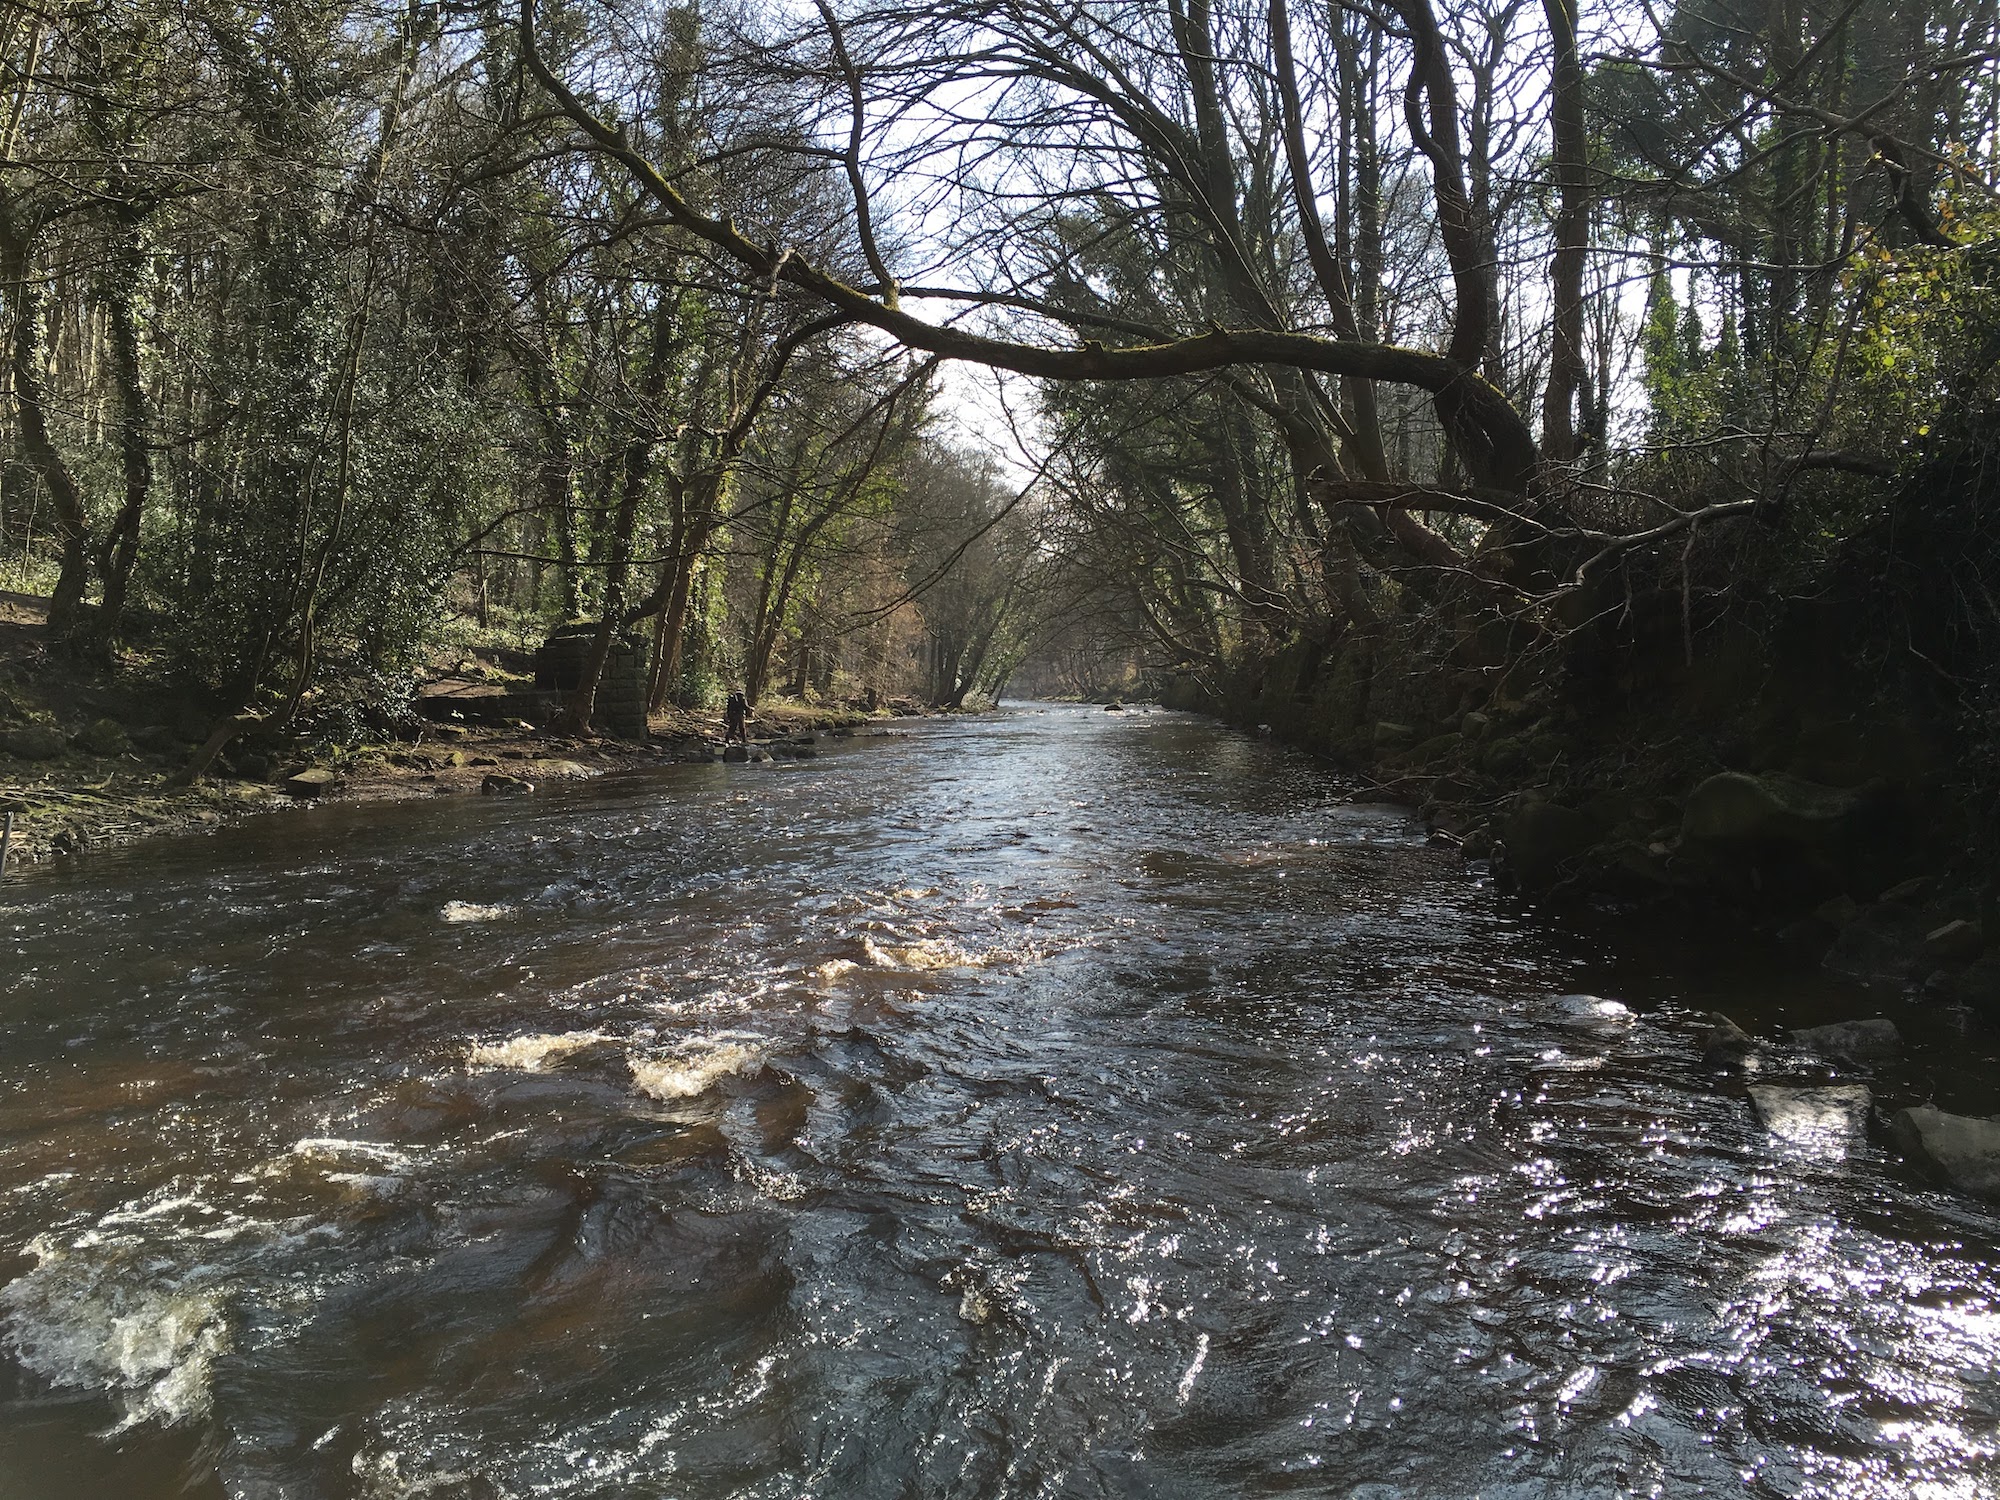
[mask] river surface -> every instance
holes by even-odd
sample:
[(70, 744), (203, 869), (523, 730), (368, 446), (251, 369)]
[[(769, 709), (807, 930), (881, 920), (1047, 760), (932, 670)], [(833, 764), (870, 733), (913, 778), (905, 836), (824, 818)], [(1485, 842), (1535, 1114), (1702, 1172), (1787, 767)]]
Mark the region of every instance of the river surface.
[(312, 809), (15, 879), (0, 891), (0, 1496), (14, 1500), (151, 1500), (155, 1497), (1217, 1497), (1994, 1496), (2000, 1480), (2000, 1216), (1925, 1184), (1875, 1135), (1768, 1135), (1735, 1080), (1701, 1067), (1698, 1017), (1719, 1005), (1758, 1030), (1885, 1011), (1906, 1025), (1909, 1056), (1872, 1080), (1880, 1101), (1995, 1109), (1993, 1039), (1784, 968), (1743, 946), (1561, 927), (1501, 901), (1398, 809), (1364, 804), (1312, 759), (1186, 716), (1033, 708), (828, 745), (816, 761), (661, 768), (531, 797)]

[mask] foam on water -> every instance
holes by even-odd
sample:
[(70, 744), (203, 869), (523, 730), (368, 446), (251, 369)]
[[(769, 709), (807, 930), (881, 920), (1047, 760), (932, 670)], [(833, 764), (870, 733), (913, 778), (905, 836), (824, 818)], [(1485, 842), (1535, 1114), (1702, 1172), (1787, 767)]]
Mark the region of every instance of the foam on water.
[(632, 1057), (628, 1062), (635, 1084), (644, 1092), (668, 1102), (700, 1096), (727, 1076), (750, 1072), (764, 1060), (762, 1052), (722, 1033), (685, 1044), (674, 1055), (665, 1057)]
[(548, 1065), (574, 1053), (609, 1040), (605, 1033), (597, 1031), (575, 1031), (563, 1033), (533, 1033), (514, 1036), (500, 1042), (475, 1044), (467, 1051), (466, 1066), (468, 1071), (499, 1069), (538, 1073)]
[(28, 1371), (56, 1385), (109, 1393), (124, 1409), (119, 1431), (150, 1420), (170, 1425), (202, 1417), (209, 1408), (213, 1367), (229, 1346), (229, 1330), (220, 1292), (193, 1284), (149, 1280), (160, 1271), (157, 1263), (139, 1253), (101, 1254), (61, 1245), (43, 1235), (26, 1247), (41, 1263), (0, 1290), (5, 1345)]
[(511, 905), (504, 904), (484, 905), (454, 900), (445, 904), (439, 912), (440, 919), (448, 923), (474, 923), (495, 920), (511, 914), (514, 909)]
[(980, 960), (952, 943), (937, 939), (919, 939), (906, 944), (879, 944), (865, 933), (861, 938), (863, 954), (868, 963), (878, 968), (909, 971), (925, 971), (978, 966)]

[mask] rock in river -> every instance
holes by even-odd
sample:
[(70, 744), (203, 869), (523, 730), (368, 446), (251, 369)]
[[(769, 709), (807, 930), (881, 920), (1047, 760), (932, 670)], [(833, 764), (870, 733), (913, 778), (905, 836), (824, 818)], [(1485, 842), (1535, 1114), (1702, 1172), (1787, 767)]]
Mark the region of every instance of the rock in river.
[(512, 796), (532, 794), (535, 790), (535, 784), (523, 778), (499, 773), (489, 773), (483, 778), (481, 789), (483, 795), (498, 796)]
[(1620, 1031), (1630, 1026), (1634, 1019), (1631, 1010), (1621, 1002), (1589, 994), (1568, 994), (1556, 998), (1555, 1007), (1564, 1023), (1588, 1031), (1608, 1033)]
[(1727, 1017), (1718, 1013), (1711, 1013), (1712, 1026), (1702, 1035), (1702, 1061), (1712, 1067), (1742, 1068), (1750, 1062), (1757, 1048), (1756, 1040)]
[(1792, 1030), (1791, 1037), (1799, 1047), (1823, 1056), (1854, 1061), (1871, 1061), (1893, 1057), (1900, 1052), (1902, 1045), (1900, 1034), (1892, 1021), (1879, 1017)]
[(312, 767), (298, 772), (286, 778), (282, 784), (282, 790), (291, 797), (304, 800), (318, 799), (338, 791), (342, 784), (340, 777), (332, 770), (322, 767)]
[(1927, 1105), (1899, 1110), (1891, 1120), (1891, 1130), (1908, 1153), (1959, 1190), (1986, 1198), (2000, 1198), (2000, 1121), (1949, 1114)]

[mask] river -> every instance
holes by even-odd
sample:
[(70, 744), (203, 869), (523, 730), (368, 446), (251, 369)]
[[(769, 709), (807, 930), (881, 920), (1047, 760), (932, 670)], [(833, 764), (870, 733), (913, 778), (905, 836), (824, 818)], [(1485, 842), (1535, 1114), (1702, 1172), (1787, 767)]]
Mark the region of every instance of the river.
[(1992, 1496), (2000, 1477), (2000, 1214), (1922, 1182), (1875, 1138), (1767, 1136), (1735, 1081), (1702, 1068), (1694, 1037), (1711, 1006), (1762, 1030), (1889, 1010), (1912, 1038), (1907, 1058), (1872, 1080), (1881, 1100), (1996, 1110), (1994, 1039), (1809, 975), (1739, 943), (1536, 920), (1470, 876), (1401, 809), (1366, 804), (1311, 758), (1188, 716), (1033, 706), (827, 745), (814, 761), (659, 768), (520, 799), (315, 808), (11, 879), (1, 891), (0, 1494), (10, 1500), (195, 1497), (1217, 1497)]

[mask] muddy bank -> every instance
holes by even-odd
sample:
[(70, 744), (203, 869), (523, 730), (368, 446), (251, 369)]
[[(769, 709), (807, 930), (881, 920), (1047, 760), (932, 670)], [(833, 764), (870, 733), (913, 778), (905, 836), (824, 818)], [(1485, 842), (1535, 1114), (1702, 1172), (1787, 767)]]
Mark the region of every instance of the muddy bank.
[[(235, 767), (190, 788), (169, 788), (165, 782), (185, 757), (129, 750), (106, 756), (72, 743), (47, 759), (28, 761), (0, 750), (0, 811), (16, 815), (10, 867), (132, 842), (149, 835), (210, 829), (244, 815), (305, 807), (322, 800), (373, 801), (456, 795), (528, 795), (548, 785), (651, 764), (723, 758), (719, 723), (640, 742), (547, 735), (532, 731), (426, 725), (410, 740), (329, 748), (283, 759), (261, 776)], [(770, 724), (770, 738), (753, 739), (748, 758), (765, 760), (813, 754), (820, 735), (854, 733), (869, 717), (841, 710), (798, 710)], [(690, 728), (687, 715), (662, 723), (662, 730)]]
[[(646, 740), (550, 734), (527, 723), (457, 709), (470, 690), (505, 673), (474, 661), (458, 662), (426, 685), (418, 700), (425, 712), (380, 719), (374, 731), (338, 736), (321, 729), (283, 740), (238, 743), (193, 788), (167, 784), (211, 729), (215, 717), (185, 692), (151, 674), (143, 661), (127, 661), (108, 671), (88, 670), (43, 649), (39, 599), (0, 595), (0, 812), (15, 815), (9, 868), (123, 844), (156, 834), (205, 830), (241, 817), (334, 799), (371, 801), (457, 795), (526, 795), (548, 785), (649, 764), (724, 758), (721, 715), (674, 710), (651, 719)], [(755, 761), (815, 754), (817, 737), (869, 731), (866, 726), (916, 712), (902, 703), (871, 712), (847, 705), (776, 702), (763, 705), (751, 723), (751, 745), (735, 752)]]

